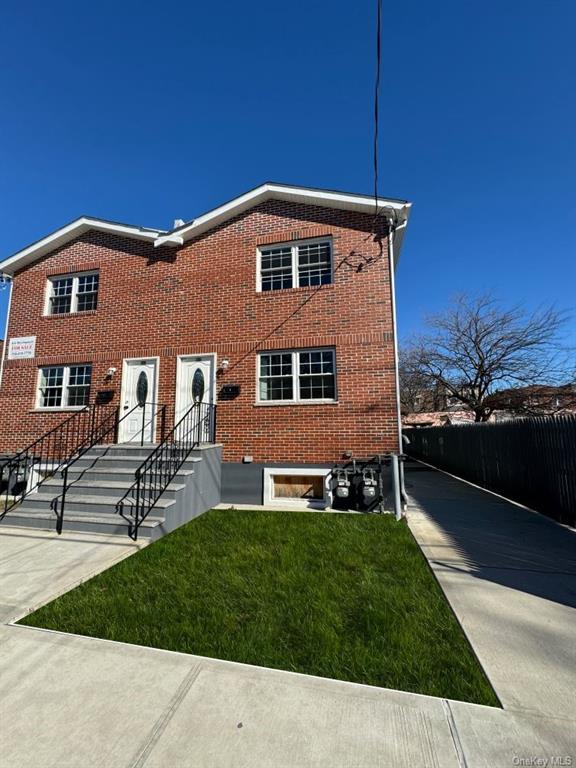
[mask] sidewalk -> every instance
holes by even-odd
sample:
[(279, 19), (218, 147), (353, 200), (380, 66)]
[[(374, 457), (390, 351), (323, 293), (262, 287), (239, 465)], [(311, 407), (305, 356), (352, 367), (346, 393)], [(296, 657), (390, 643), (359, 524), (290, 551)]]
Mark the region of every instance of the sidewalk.
[(95, 536), (78, 533), (69, 533), (59, 536), (53, 532), (37, 529), (10, 528), (6, 520), (0, 524), (0, 624), (19, 618), (50, 601), (138, 550), (142, 546), (129, 540), (113, 536)]
[[(278, 768), (389, 768), (503, 768), (520, 764), (514, 760), (569, 755), (576, 761), (573, 724), (567, 719), (526, 712), (498, 709), (113, 642), (5, 624), (0, 626), (0, 718), (4, 725), (0, 742), (1, 768), (213, 768), (232, 766)], [(7, 606), (5, 618), (20, 615), (68, 587), (130, 553), (132, 545), (106, 541), (103, 537), (76, 537), (1, 529), (0, 534), (0, 602)]]
[(413, 503), (410, 507), (409, 524), (490, 679), (505, 709), (548, 717), (571, 718), (576, 735), (576, 532), (551, 520), (426, 466), (408, 463), (406, 475), (407, 491)]

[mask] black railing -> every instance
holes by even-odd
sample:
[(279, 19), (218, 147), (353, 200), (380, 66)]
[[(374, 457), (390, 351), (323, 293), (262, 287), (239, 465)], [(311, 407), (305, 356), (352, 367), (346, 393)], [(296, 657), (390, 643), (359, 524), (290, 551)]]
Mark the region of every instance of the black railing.
[(108, 422), (116, 423), (117, 411), (116, 407), (95, 405), (85, 407), (68, 417), (25, 448), (7, 459), (0, 469), (0, 487), (2, 491), (3, 500), (0, 504), (0, 521), (14, 507), (46, 480), (51, 477), (68, 464), (91, 438), (92, 433)]
[(214, 442), (216, 427), (216, 406), (206, 403), (195, 403), (176, 424), (166, 437), (135, 471), (135, 481), (116, 505), (116, 511), (129, 522), (128, 532), (131, 538), (137, 539), (140, 526), (147, 517), (194, 448), (201, 444)]
[[(52, 499), (50, 507), (57, 517), (56, 529), (58, 534), (62, 532), (67, 492), (74, 481), (69, 481), (69, 469), (88, 451), (96, 445), (104, 442), (112, 434), (112, 442), (117, 442), (121, 423), (140, 408), (142, 412), (140, 428), (136, 437), (140, 445), (144, 445), (144, 438), (147, 428), (150, 427), (150, 434), (154, 435), (154, 427), (158, 416), (160, 416), (160, 440), (164, 439), (166, 415), (166, 405), (158, 406), (154, 403), (146, 403), (142, 405), (136, 405), (120, 417), (118, 408), (115, 408), (115, 413), (99, 422), (91, 431), (84, 441), (78, 447), (73, 456), (61, 469), (63, 483), (61, 493)], [(137, 414), (139, 421), (141, 414)]]

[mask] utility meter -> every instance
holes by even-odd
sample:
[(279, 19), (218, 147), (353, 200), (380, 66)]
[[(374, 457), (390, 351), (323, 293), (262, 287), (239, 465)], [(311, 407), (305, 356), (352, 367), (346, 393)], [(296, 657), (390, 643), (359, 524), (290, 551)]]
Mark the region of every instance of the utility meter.
[(365, 468), (362, 472), (361, 486), (363, 502), (368, 506), (376, 497), (378, 484), (375, 471), (373, 469)]
[(336, 475), (336, 484), (335, 493), (338, 498), (348, 498), (350, 494), (350, 481), (348, 477), (348, 473), (344, 470), (339, 470)]

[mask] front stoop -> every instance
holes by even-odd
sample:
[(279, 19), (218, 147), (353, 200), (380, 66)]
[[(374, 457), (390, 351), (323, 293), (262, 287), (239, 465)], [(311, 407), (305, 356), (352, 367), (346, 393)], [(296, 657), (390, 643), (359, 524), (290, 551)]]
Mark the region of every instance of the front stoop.
[[(116, 512), (116, 505), (133, 483), (135, 470), (154, 449), (156, 445), (138, 446), (117, 444), (96, 446), (75, 462), (70, 468), (68, 477), (71, 482), (67, 492), (62, 533), (69, 531), (127, 536), (130, 522)], [(220, 503), (221, 444), (205, 444), (192, 451), (140, 527), (138, 537), (155, 540)], [(36, 492), (26, 497), (22, 504), (11, 511), (6, 518), (11, 526), (55, 530), (57, 517), (51, 508), (51, 501), (62, 492), (62, 478), (59, 474), (42, 483)]]

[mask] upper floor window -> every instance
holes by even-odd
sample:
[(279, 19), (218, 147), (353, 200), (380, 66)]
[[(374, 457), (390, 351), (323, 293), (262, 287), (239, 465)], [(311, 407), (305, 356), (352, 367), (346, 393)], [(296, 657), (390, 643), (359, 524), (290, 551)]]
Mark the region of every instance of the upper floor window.
[(311, 287), (332, 283), (332, 247), (331, 238), (306, 241), (301, 241), (269, 247), (258, 248), (258, 290), (263, 291), (279, 290), (296, 287)]
[(98, 272), (82, 273), (82, 274), (53, 277), (48, 279), (48, 293), (47, 314), (54, 315), (84, 312), (97, 309), (99, 277)]
[(45, 367), (40, 369), (39, 387), (37, 403), (39, 408), (54, 408), (79, 407), (87, 405), (89, 400), (92, 366), (84, 364), (82, 365)]
[(260, 353), (258, 357), (259, 375), (259, 387), (258, 398), (259, 402), (282, 401), (300, 402), (305, 401), (334, 401), (336, 397), (335, 353), (333, 349), (306, 350)]

